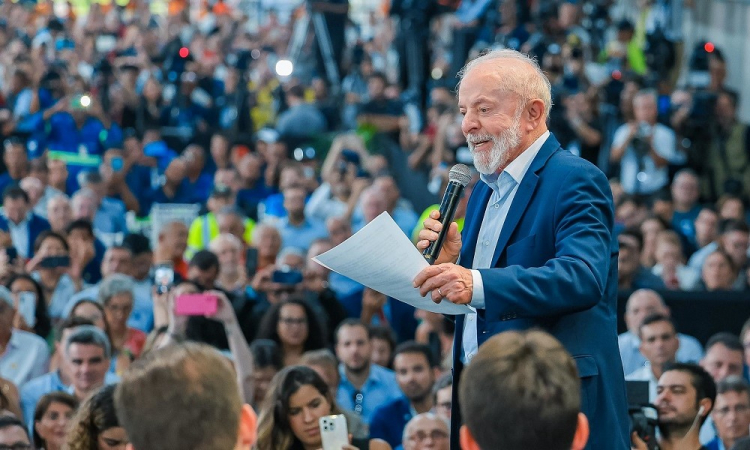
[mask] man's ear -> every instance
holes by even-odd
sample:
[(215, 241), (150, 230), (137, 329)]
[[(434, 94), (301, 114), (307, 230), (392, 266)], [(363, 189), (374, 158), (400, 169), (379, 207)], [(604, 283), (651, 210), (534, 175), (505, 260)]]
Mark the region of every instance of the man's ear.
[(240, 420), (238, 434), (238, 448), (245, 450), (249, 450), (255, 443), (257, 436), (257, 416), (256, 414), (250, 405), (244, 404), (241, 410)]
[(525, 110), (526, 119), (528, 120), (528, 126), (529, 130), (533, 130), (537, 128), (539, 124), (545, 122), (545, 107), (544, 102), (540, 99), (533, 99), (527, 106)]
[(481, 450), (470, 431), (466, 425), (462, 425), (460, 429), (460, 445), (462, 450)]
[(590, 432), (589, 423), (587, 417), (582, 413), (578, 413), (578, 421), (576, 430), (571, 447), (571, 450), (583, 450), (588, 440)]

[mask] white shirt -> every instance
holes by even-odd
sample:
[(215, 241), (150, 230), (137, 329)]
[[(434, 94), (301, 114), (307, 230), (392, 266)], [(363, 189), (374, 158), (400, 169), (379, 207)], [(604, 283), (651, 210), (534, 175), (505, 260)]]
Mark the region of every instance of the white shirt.
[(651, 364), (647, 364), (638, 369), (625, 377), (625, 381), (648, 381), (649, 385), (649, 402), (653, 404), (655, 401), (657, 394), (657, 389), (658, 381), (653, 372), (650, 365)]
[(20, 389), (25, 382), (42, 375), (46, 373), (48, 369), (49, 359), (50, 355), (46, 341), (35, 334), (20, 330), (13, 329), (10, 339), (5, 351), (0, 357), (0, 376), (9, 380), (15, 384)]
[[(643, 156), (642, 165), (632, 145), (629, 145), (622, 157), (620, 164), (621, 168), (620, 178), (623, 189), (630, 194), (647, 194), (655, 192), (668, 184), (668, 167), (657, 167), (651, 156)], [(674, 131), (663, 125), (658, 123), (653, 126), (653, 148), (657, 154), (671, 163), (682, 163), (685, 157), (676, 149), (676, 140)], [(629, 124), (625, 124), (616, 130), (613, 140), (612, 147), (618, 147), (624, 143), (629, 133)]]
[[(481, 179), (494, 190), (487, 204), (482, 224), (478, 235), (477, 246), (472, 264), (473, 291), (470, 306), (474, 309), (484, 309), (485, 304), (483, 283), (481, 275), (477, 269), (490, 268), (498, 239), (519, 186), (534, 159), (550, 135), (549, 130), (541, 136), (505, 168), (501, 174), (495, 174), (488, 176), (482, 175)], [(462, 360), (468, 363), (478, 350), (478, 337), (476, 317), (476, 311), (466, 315), (463, 333), (463, 345)], [(497, 188), (498, 184), (507, 181), (508, 174), (516, 184), (504, 198), (499, 194)]]

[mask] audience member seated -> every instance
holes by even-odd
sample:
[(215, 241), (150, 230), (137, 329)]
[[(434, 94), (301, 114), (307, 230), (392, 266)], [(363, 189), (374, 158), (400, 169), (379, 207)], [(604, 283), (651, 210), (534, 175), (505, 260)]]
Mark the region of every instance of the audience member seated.
[(259, 410), (273, 378), (283, 367), (283, 362), (281, 352), (277, 344), (273, 341), (269, 339), (255, 339), (249, 347), (253, 355), (253, 369), (252, 374), (254, 391), (254, 397), (251, 405), (257, 410)]
[(64, 234), (72, 221), (72, 207), (69, 199), (63, 195), (58, 195), (51, 198), (47, 205), (47, 219), (53, 232)]
[(702, 209), (698, 203), (700, 192), (700, 180), (697, 174), (693, 171), (689, 169), (682, 169), (674, 176), (671, 187), (671, 192), (673, 201), (674, 211), (671, 224), (672, 228), (685, 237), (690, 242), (696, 244), (696, 232), (694, 224), (698, 217)]
[(75, 412), (78, 407), (79, 401), (71, 395), (64, 392), (52, 392), (43, 396), (36, 405), (33, 418), (33, 436), (34, 444), (37, 449), (50, 450), (62, 450), (66, 442), (66, 433), (68, 425)]
[[(319, 428), (319, 419), (323, 416), (340, 413), (328, 386), (314, 370), (305, 366), (292, 366), (284, 369), (275, 377), (261, 412), (258, 423), (258, 440), (256, 445), (258, 450), (291, 450), (299, 448), (316, 449), (322, 446), (321, 432)], [(373, 440), (362, 442), (352, 440), (352, 446), (346, 446), (342, 450), (350, 450), (364, 447), (373, 450), (390, 450), (391, 446), (380, 440)]]
[(35, 255), (26, 265), (26, 269), (36, 281), (41, 284), (48, 307), (48, 314), (54, 323), (64, 318), (66, 304), (71, 297), (83, 287), (82, 273), (84, 266), (83, 261), (93, 253), (93, 249), (79, 246), (71, 250), (67, 241), (63, 236), (51, 231), (44, 231), (35, 242)]
[[(46, 340), (51, 334), (51, 323), (47, 311), (47, 305), (41, 287), (38, 282), (28, 275), (24, 273), (13, 275), (7, 283), (7, 288), (13, 302), (13, 306), (16, 312), (13, 322), (13, 327), (20, 330), (32, 332)], [(34, 304), (33, 317), (25, 317), (21, 310), (22, 297), (26, 300), (33, 299)], [(0, 296), (5, 296), (4, 291)]]
[(368, 327), (355, 319), (347, 319), (340, 324), (336, 334), (335, 348), (337, 357), (341, 362), (339, 366), (339, 371), (341, 378), (337, 395), (337, 403), (361, 416), (364, 422), (369, 425), (373, 417), (375, 411), (378, 407), (402, 396), (393, 371), (371, 363), (372, 343)]
[(626, 381), (647, 381), (649, 385), (649, 402), (653, 403), (656, 398), (657, 384), (665, 366), (675, 362), (675, 358), (679, 344), (674, 324), (667, 316), (656, 314), (645, 317), (639, 329), (639, 337), (641, 342), (640, 349), (641, 354), (647, 359), (647, 364), (625, 377)]
[(2, 213), (0, 216), (0, 230), (10, 234), (12, 242), (18, 253), (18, 255), (25, 259), (34, 257), (36, 252), (35, 244), (38, 237), (46, 230), (50, 230), (50, 224), (44, 219), (38, 216), (32, 212), (28, 196), (24, 190), (17, 186), (12, 186), (3, 191), (3, 203)]
[(679, 236), (672, 230), (661, 231), (656, 237), (654, 257), (656, 263), (652, 269), (652, 273), (660, 277), (668, 289), (689, 291), (696, 289), (700, 280), (700, 274), (692, 268), (685, 265), (685, 261)]
[(284, 367), (298, 364), (304, 352), (324, 348), (326, 344), (326, 334), (318, 316), (307, 302), (299, 298), (292, 297), (280, 303), (272, 305), (262, 320), (257, 337), (261, 339), (270, 339), (278, 344), (283, 356)]
[[(660, 314), (669, 317), (670, 311), (659, 294), (653, 290), (642, 289), (633, 293), (628, 299), (625, 311), (625, 322), (628, 330), (617, 337), (625, 374), (629, 374), (643, 367), (646, 362), (645, 358), (639, 351), (641, 343), (638, 331), (644, 319), (648, 316), (654, 314)], [(703, 350), (699, 342), (693, 337), (678, 332), (679, 347), (675, 359), (680, 362), (699, 362), (703, 356)]]
[(409, 420), (415, 415), (430, 412), (434, 406), (432, 392), (437, 370), (436, 359), (428, 346), (411, 341), (400, 344), (394, 353), (394, 370), (398, 385), (402, 393), (401, 397), (381, 405), (374, 411), (370, 425), (371, 437), (383, 439), (395, 448), (402, 444), (404, 428)]
[(228, 361), (217, 351), (207, 346), (193, 343), (187, 343), (167, 347), (144, 356), (124, 376), (115, 393), (115, 403), (118, 417), (133, 450), (144, 450), (156, 448), (188, 449), (193, 448), (249, 450), (255, 443), (257, 418), (251, 407), (241, 401), (235, 375)]
[(710, 292), (715, 291), (721, 291), (740, 290), (745, 286), (739, 287), (736, 282), (738, 278), (738, 269), (732, 260), (731, 256), (721, 249), (716, 250), (707, 256), (702, 268), (699, 289)]
[(433, 412), (444, 420), (450, 422), (452, 413), (452, 402), (453, 380), (453, 376), (451, 372), (447, 372), (437, 379), (433, 388)]
[(716, 386), (717, 392), (715, 403), (711, 416), (716, 428), (716, 438), (705, 446), (707, 450), (732, 449), (738, 440), (750, 434), (750, 395), (747, 382), (740, 377), (730, 376), (718, 382)]
[(512, 450), (541, 449), (584, 450), (589, 434), (588, 420), (581, 410), (580, 381), (577, 367), (573, 359), (557, 340), (542, 331), (515, 332), (511, 331), (495, 335), (483, 344), (461, 375), (459, 390), (459, 398), (462, 416), (465, 422), (460, 431), (461, 448), (465, 450), (484, 450), (503, 449)]
[(72, 383), (67, 392), (75, 396), (80, 402), (108, 382), (106, 375), (110, 366), (111, 348), (109, 341), (105, 333), (97, 327), (89, 325), (82, 325), (72, 330), (64, 344), (65, 365), (69, 365)]
[(0, 348), (4, 349), (0, 357), (0, 377), (8, 380), (20, 388), (26, 382), (47, 372), (50, 356), (47, 344), (42, 338), (33, 333), (13, 328), (13, 323), (16, 312), (13, 301), (7, 293), (0, 299)]
[(19, 450), (33, 450), (32, 443), (26, 430), (23, 423), (15, 417), (9, 416), (0, 416), (0, 446), (8, 449)]
[[(704, 449), (699, 438), (699, 428), (705, 424), (713, 408), (716, 395), (716, 386), (710, 375), (698, 365), (684, 363), (676, 363), (666, 367), (658, 383), (655, 405), (658, 411), (657, 425), (660, 436), (658, 443), (659, 448), (668, 449)], [(634, 431), (631, 435), (633, 449), (644, 450), (648, 448), (645, 443)]]
[(370, 326), (370, 333), (372, 349), (371, 362), (385, 368), (392, 369), (393, 358), (397, 343), (397, 339), (392, 329), (387, 325)]
[(114, 274), (102, 280), (99, 291), (98, 300), (104, 307), (105, 313), (105, 319), (108, 325), (113, 352), (127, 354), (133, 359), (139, 358), (147, 337), (144, 332), (127, 326), (128, 319), (133, 309), (134, 300), (133, 295), (134, 288), (132, 280), (128, 275)]
[(447, 420), (432, 413), (420, 413), (409, 420), (404, 429), (403, 436), (403, 450), (449, 450), (449, 428)]
[(619, 248), (618, 265), (618, 285), (620, 290), (624, 291), (640, 289), (662, 289), (665, 287), (663, 281), (647, 269), (641, 265), (641, 252), (643, 245), (643, 237), (639, 230), (630, 228), (622, 231), (618, 237)]
[(115, 385), (108, 385), (97, 390), (82, 403), (75, 416), (71, 420), (67, 433), (66, 449), (73, 450), (85, 450), (96, 449), (101, 450), (117, 448), (124, 448), (129, 442), (125, 430), (120, 426), (114, 402)]
[(326, 228), (323, 222), (305, 216), (305, 201), (306, 193), (304, 189), (300, 187), (288, 187), (283, 191), (284, 205), (286, 216), (278, 220), (277, 226), (282, 238), (282, 249), (290, 247), (298, 248), (306, 252), (313, 242), (317, 239), (325, 238), (327, 234)]
[(154, 252), (154, 264), (159, 264), (163, 263), (172, 264), (174, 272), (184, 279), (187, 279), (187, 273), (188, 265), (183, 256), (187, 248), (188, 230), (187, 226), (183, 222), (176, 221), (165, 224), (159, 232), (157, 246)]

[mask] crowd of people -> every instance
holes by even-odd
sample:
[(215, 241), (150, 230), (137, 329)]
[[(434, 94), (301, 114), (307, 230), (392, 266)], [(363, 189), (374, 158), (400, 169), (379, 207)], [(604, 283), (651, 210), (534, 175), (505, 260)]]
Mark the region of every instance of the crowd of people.
[[(534, 56), (553, 85), (548, 125), (564, 149), (598, 166), (609, 178), (615, 209), (619, 290), (628, 298), (620, 351), (627, 380), (649, 382), (649, 401), (674, 414), (661, 428), (662, 449), (687, 437), (711, 449), (730, 448), (750, 433), (749, 330), (722, 329), (704, 345), (680, 330), (660, 292), (750, 292), (750, 133), (738, 116), (739, 95), (724, 83), (731, 64), (711, 42), (684, 49), (680, 17), (689, 2), (629, 1), (393, 0), (354, 18), (347, 0), (310, 0), (290, 16), (271, 9), (260, 20), (231, 1), (208, 1), (195, 10), (174, 0), (165, 16), (151, 13), (148, 1), (130, 1), (126, 6), (92, 3), (84, 12), (61, 2), (0, 3), (0, 134), (2, 138), (0, 248), (0, 447), (58, 449), (185, 448), (319, 449), (318, 417), (344, 413), (355, 448), (448, 449), (453, 388), (451, 374), (454, 321), (441, 315), (418, 310), (320, 266), (312, 258), (336, 246), (386, 211), (414, 243), (431, 209), (404, 172), (423, 175), (434, 203), (445, 187), (450, 165), (473, 162), (454, 95), (461, 67), (486, 48), (511, 48)], [(290, 77), (275, 71), (295, 36), (292, 24), (321, 12), (333, 52), (321, 51), (320, 29), (308, 34)], [(203, 417), (223, 417), (226, 443), (200, 447), (215, 432), (199, 426), (169, 433), (162, 404)], [(559, 399), (570, 416), (562, 439), (582, 449), (587, 436), (578, 404)], [(487, 448), (511, 438), (475, 434), (492, 426), (466, 414), (466, 448)], [(211, 311), (185, 312), (182, 300), (197, 295), (214, 302)], [(468, 199), (480, 176), (475, 172), (455, 216), (461, 230)], [(221, 392), (214, 398), (195, 403), (190, 392)], [(691, 400), (677, 401), (687, 376)], [(384, 141), (398, 149), (397, 157), (379, 147)], [(544, 342), (522, 343), (555, 352)], [(188, 379), (192, 365), (199, 365), (194, 383)], [(482, 400), (467, 387), (462, 396)], [(163, 392), (158, 402), (145, 392)]]

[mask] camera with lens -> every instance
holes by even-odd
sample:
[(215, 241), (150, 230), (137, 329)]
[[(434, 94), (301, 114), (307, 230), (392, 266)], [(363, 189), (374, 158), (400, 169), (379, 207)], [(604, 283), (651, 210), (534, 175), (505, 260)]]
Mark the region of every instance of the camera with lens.
[(658, 412), (655, 406), (651, 405), (642, 405), (638, 406), (629, 406), (630, 430), (630, 434), (636, 432), (640, 439), (644, 441), (649, 450), (654, 450), (658, 449), (656, 438), (656, 429), (658, 422)]
[(632, 147), (638, 159), (641, 159), (648, 155), (650, 149), (650, 145), (648, 141), (649, 136), (651, 135), (653, 130), (652, 126), (647, 123), (643, 122), (639, 124), (638, 129), (635, 136), (632, 141)]

